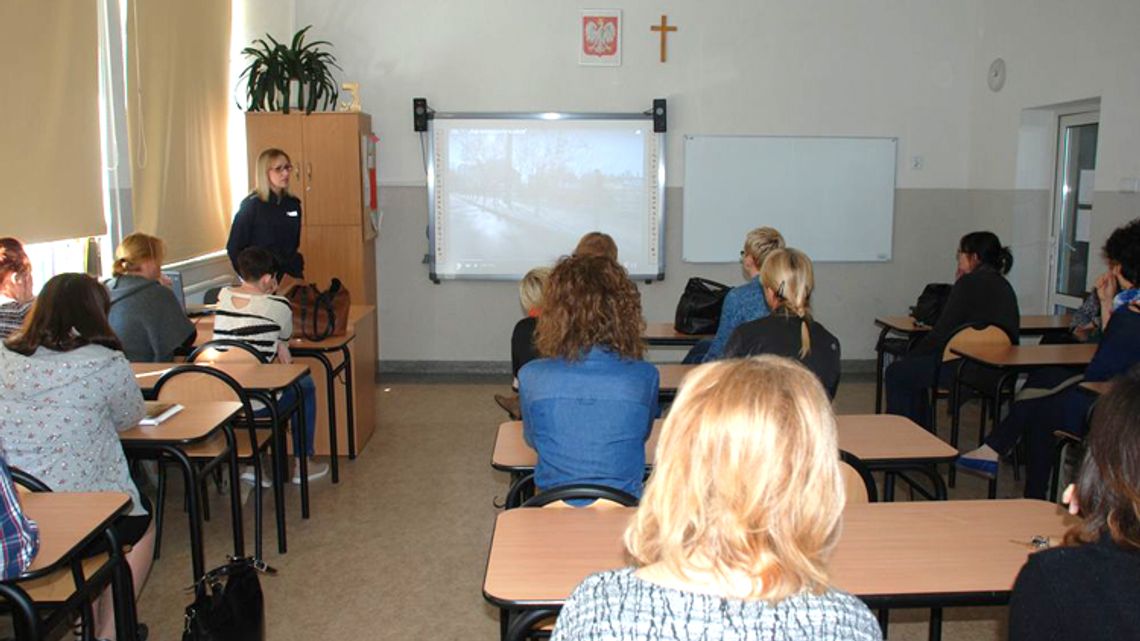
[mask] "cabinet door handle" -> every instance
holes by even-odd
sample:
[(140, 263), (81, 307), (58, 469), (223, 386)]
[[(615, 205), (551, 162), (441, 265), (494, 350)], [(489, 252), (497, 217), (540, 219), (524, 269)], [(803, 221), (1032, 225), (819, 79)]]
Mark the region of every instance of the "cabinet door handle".
[(311, 191), (312, 181), (312, 166), (311, 162), (306, 162), (306, 191)]

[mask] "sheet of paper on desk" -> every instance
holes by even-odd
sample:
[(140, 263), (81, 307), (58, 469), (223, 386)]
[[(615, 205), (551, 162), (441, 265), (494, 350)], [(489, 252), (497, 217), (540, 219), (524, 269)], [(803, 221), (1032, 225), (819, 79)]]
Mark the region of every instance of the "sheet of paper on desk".
[(145, 426), (154, 426), (160, 424), (166, 420), (180, 412), (184, 408), (180, 404), (155, 401), (148, 401), (145, 403), (146, 409), (146, 414), (139, 424)]

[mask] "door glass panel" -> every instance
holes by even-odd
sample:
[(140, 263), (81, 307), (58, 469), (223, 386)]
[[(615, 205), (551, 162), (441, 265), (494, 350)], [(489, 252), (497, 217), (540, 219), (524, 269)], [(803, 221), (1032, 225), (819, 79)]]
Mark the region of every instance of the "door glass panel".
[(1092, 198), (1094, 186), (1097, 135), (1098, 125), (1094, 123), (1063, 127), (1061, 160), (1064, 164), (1059, 198), (1060, 210), (1060, 225), (1058, 237), (1056, 282), (1055, 289), (1056, 294), (1083, 298), (1088, 289), (1089, 279), (1090, 231), (1093, 205)]

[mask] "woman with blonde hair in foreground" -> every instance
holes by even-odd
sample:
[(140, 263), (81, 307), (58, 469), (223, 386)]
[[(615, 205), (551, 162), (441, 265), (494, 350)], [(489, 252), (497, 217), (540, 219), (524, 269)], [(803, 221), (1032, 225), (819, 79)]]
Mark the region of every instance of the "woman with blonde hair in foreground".
[(588, 576), (565, 604), (553, 635), (553, 640), (666, 641), (731, 638), (745, 640), (835, 639), (874, 640), (882, 638), (876, 619), (859, 599), (830, 587), (826, 562), (837, 540), (845, 497), (839, 465), (836, 423), (826, 394), (815, 376), (796, 362), (776, 356), (704, 364), (687, 376), (661, 432), (654, 470), (636, 515), (625, 533), (625, 545), (635, 566)]

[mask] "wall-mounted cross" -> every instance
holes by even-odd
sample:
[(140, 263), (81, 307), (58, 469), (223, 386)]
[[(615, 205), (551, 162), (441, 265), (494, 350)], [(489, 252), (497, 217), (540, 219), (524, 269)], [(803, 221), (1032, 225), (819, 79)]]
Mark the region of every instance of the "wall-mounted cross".
[(651, 25), (650, 30), (660, 34), (660, 62), (666, 62), (667, 58), (667, 50), (666, 39), (669, 32), (674, 32), (679, 29), (675, 26), (671, 26), (667, 24), (667, 15), (661, 15), (661, 20), (660, 25)]

